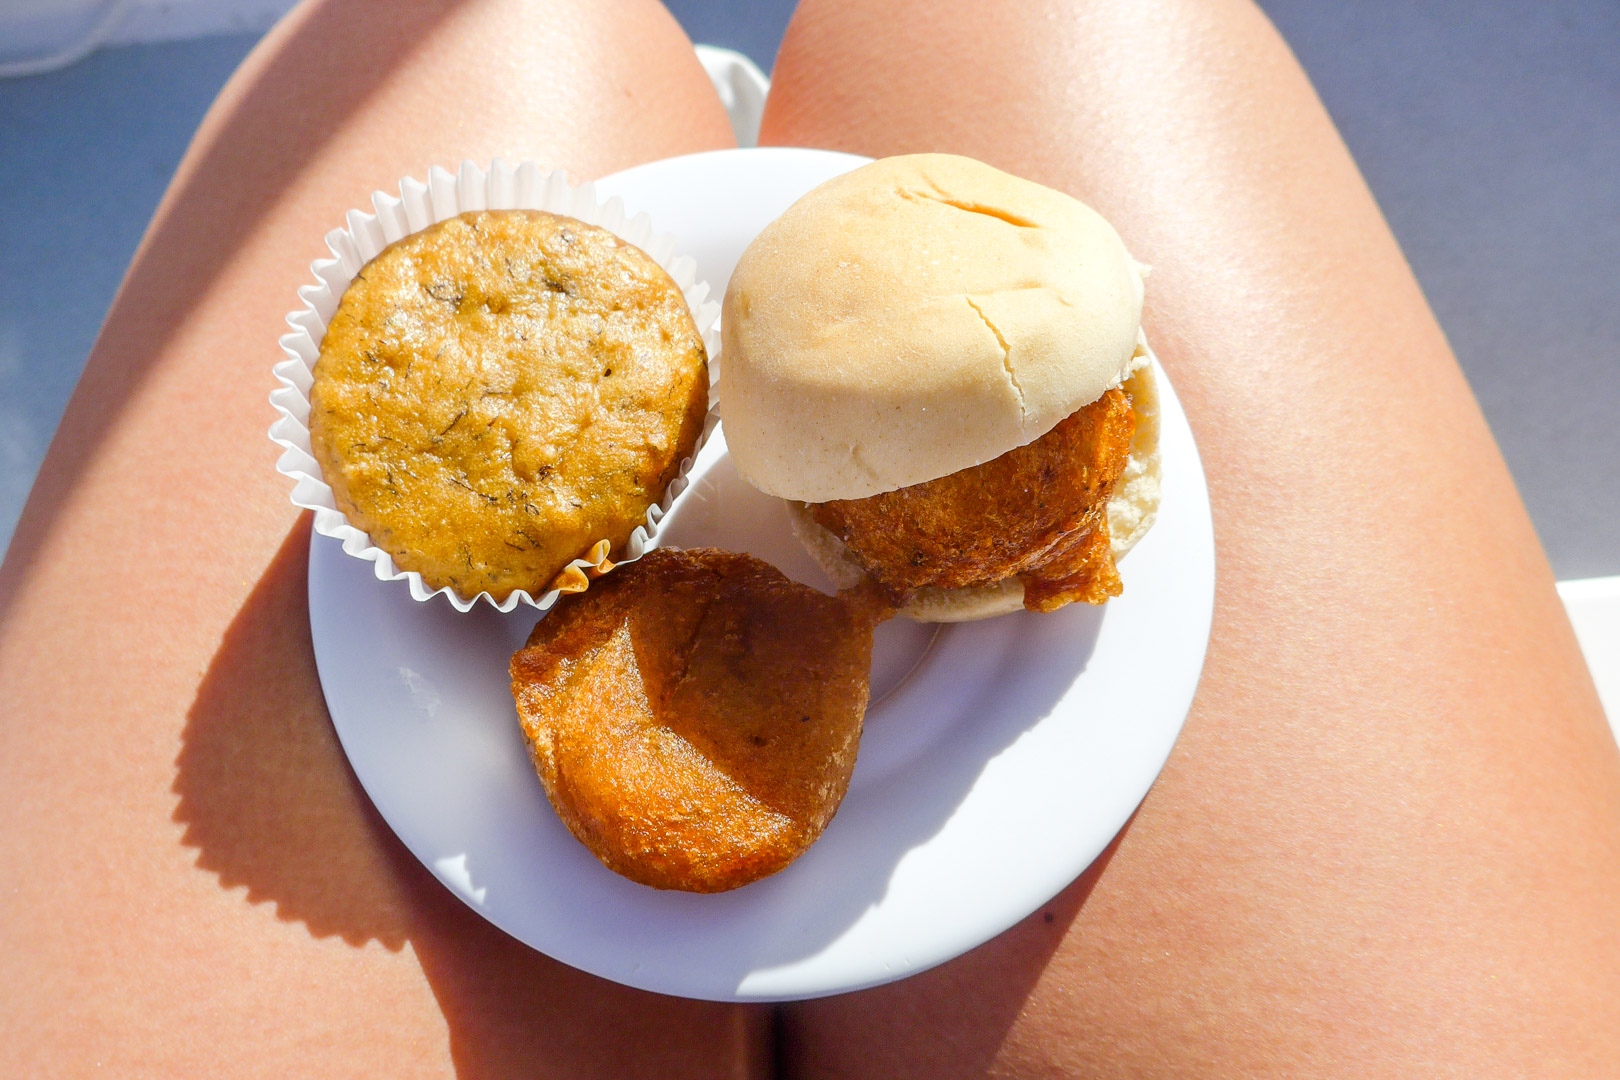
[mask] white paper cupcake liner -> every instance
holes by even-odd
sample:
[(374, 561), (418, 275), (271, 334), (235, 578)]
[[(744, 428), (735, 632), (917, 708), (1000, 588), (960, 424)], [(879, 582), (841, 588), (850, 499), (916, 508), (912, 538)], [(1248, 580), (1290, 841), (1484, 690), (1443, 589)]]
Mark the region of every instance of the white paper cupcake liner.
[(538, 597), (520, 589), (498, 603), (485, 591), (469, 601), (448, 588), (430, 589), (418, 572), (398, 570), (392, 558), (341, 513), (312, 453), (308, 425), (312, 372), (328, 323), (355, 274), (390, 243), (466, 211), (490, 209), (536, 209), (564, 215), (607, 229), (651, 255), (683, 292), (709, 355), (710, 409), (693, 455), (682, 461), (674, 480), (632, 533), (620, 562), (633, 561), (655, 546), (659, 523), (688, 483), (688, 473), (697, 454), (717, 423), (715, 384), (719, 373), (719, 303), (711, 299), (708, 284), (697, 280), (695, 260), (675, 254), (675, 237), (655, 233), (646, 213), (627, 218), (620, 198), (599, 202), (593, 184), (571, 185), (562, 171), (545, 172), (533, 161), (513, 166), (497, 158), (488, 173), (466, 160), (455, 175), (435, 165), (424, 184), (408, 176), (399, 181), (397, 196), (378, 190), (370, 199), (374, 212), (349, 210), (345, 227), (328, 232), (325, 242), (335, 258), (315, 260), (310, 267), (318, 283), (297, 290), (301, 306), (286, 317), (294, 331), (279, 338), (286, 358), (272, 369), (280, 386), (269, 398), (279, 415), (268, 435), (283, 450), (276, 469), (293, 481), (292, 504), (312, 511), (317, 533), (339, 539), (347, 555), (371, 561), (379, 581), (403, 580), (417, 602), (443, 593), (457, 610), (467, 612), (480, 600), (508, 613), (520, 603), (548, 610), (562, 593), (583, 591), (590, 578), (613, 569), (606, 539), (593, 543)]

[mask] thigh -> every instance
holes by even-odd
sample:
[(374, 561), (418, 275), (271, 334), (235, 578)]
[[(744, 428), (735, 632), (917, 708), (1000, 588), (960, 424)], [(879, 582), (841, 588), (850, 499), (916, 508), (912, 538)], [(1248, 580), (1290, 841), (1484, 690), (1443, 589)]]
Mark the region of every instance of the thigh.
[(1032, 919), (962, 959), (897, 985), (789, 1009), (786, 1055), (800, 1074), (820, 1076), (1091, 1075), (1599, 1075), (1620, 1053), (1620, 764), (1534, 533), (1477, 407), (1387, 227), (1300, 68), (1259, 11), (1244, 0), (1169, 0), (1160, 4), (905, 0), (876, 8), (850, 0), (807, 0), (790, 29), (778, 62), (761, 140), (878, 154), (959, 151), (1078, 195), (1114, 220), (1137, 258), (1152, 264), (1145, 324), (1188, 411), (1210, 481), (1217, 537), (1218, 601), (1207, 666), (1186, 730), (1161, 777), (1108, 857)]
[(438, 163), (532, 157), (586, 178), (655, 158), (730, 144), (728, 121), (681, 31), (657, 3), (556, 0), (381, 5), (336, 0), (299, 7), (250, 56), (207, 116), (141, 244), (51, 449), (0, 576), (0, 680), (6, 699), (0, 733), (0, 889), (1, 1044), (18, 1075), (76, 1075), (97, 1065), (119, 1076), (509, 1076), (745, 1076), (760, 1045), (755, 1014), (631, 991), (550, 962), (494, 930), (436, 884), (377, 819), (333, 738), (313, 666), (304, 596), (308, 523), (294, 512), (265, 434), (276, 340), (326, 230), (377, 188)]

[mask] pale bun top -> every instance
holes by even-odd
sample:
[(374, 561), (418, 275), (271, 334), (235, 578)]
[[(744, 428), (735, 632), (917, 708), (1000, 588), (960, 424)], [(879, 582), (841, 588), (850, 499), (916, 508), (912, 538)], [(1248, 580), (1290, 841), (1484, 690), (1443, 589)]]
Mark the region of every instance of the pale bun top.
[(881, 159), (815, 187), (756, 237), (737, 264), (724, 299), (719, 403), (728, 450), (743, 477), (768, 494), (810, 502), (868, 497), (967, 469), (1034, 440), (1123, 379), (1137, 343), (1143, 295), (1142, 275), (1113, 228), (1101, 216), (1069, 196), (961, 156), (926, 154)]

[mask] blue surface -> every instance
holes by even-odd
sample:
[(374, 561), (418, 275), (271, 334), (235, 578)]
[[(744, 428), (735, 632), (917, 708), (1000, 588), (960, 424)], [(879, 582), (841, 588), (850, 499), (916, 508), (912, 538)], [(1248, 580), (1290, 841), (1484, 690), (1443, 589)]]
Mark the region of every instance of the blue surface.
[(104, 50), (58, 73), (0, 81), (0, 545), (9, 538), (52, 434), (134, 250), (193, 133), (218, 90), (257, 40), (257, 34)]
[[(1610, 0), (1564, 0), (1560, 4), (1296, 0), (1261, 0), (1318, 86), (1407, 253), (1475, 388), (1561, 578), (1620, 573), (1620, 246), (1620, 8)], [(106, 50), (61, 73), (0, 82), (0, 544), (8, 539), (39, 461), (139, 237), (201, 115), (254, 40), (253, 35)], [(680, 0), (669, 5), (695, 40), (738, 48), (768, 70), (792, 5), (781, 0)]]
[(1560, 578), (1620, 574), (1620, 5), (1610, 0), (1450, 4), (1437, 0), (1260, 0), (1307, 70), (1373, 190), (1471, 382)]
[(731, 48), (746, 55), (768, 74), (772, 68), (775, 56), (795, 5), (793, 0), (664, 0), (665, 4), (694, 42)]

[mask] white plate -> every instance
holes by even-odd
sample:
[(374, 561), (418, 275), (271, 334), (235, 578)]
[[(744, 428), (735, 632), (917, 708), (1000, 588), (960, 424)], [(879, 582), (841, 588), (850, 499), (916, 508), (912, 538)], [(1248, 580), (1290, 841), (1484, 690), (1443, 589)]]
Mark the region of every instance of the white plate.
[[(664, 993), (721, 1000), (776, 1000), (817, 996), (886, 982), (938, 964), (994, 936), (1043, 904), (1087, 867), (1123, 824), (1156, 778), (1188, 710), (1203, 662), (1212, 614), (1214, 574), (1210, 508), (1198, 456), (1182, 410), (1162, 372), (1163, 507), (1156, 527), (1121, 564), (1125, 594), (1099, 610), (1078, 604), (1051, 615), (1018, 614), (938, 630), (898, 621), (880, 628), (866, 732), (849, 794), (820, 841), (784, 872), (735, 892), (711, 896), (658, 892), (605, 870), (558, 822), (529, 763), (510, 696), (506, 663), (535, 623), (533, 611), (456, 613), (446, 601), (419, 603), (325, 537), (313, 537), (308, 588), (314, 648), (330, 713), (350, 762), (384, 818), (424, 865), (479, 913), (518, 939), (563, 962), (622, 983)], [(717, 290), (754, 234), (808, 188), (865, 160), (821, 151), (775, 149), (711, 153), (657, 162), (603, 179), (599, 187), (674, 234)], [(790, 536), (782, 506), (739, 481), (718, 435), (705, 448), (661, 538), (671, 545), (713, 544), (760, 555), (801, 581), (827, 586)]]

